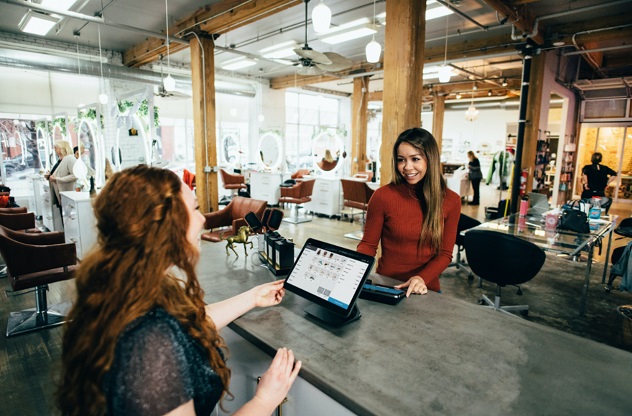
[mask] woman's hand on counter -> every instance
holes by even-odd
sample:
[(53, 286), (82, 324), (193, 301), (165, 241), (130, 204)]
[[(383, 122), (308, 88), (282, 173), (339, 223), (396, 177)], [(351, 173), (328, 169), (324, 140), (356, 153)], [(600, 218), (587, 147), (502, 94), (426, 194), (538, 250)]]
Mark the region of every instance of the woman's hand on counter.
[(284, 296), (285, 292), (283, 286), (284, 280), (278, 280), (273, 282), (260, 285), (253, 288), (252, 290), (254, 297), (254, 305), (257, 307), (264, 307), (273, 306), (279, 304)]
[(270, 366), (260, 379), (254, 398), (237, 411), (234, 415), (268, 415), (272, 413), (278, 405), (280, 405), (287, 395), (299, 372), (302, 364), (300, 360), (295, 362), (294, 356), (292, 351), (285, 348), (280, 348), (277, 352)]
[(393, 287), (401, 290), (407, 288), (406, 297), (408, 297), (412, 294), (427, 294), (428, 290), (424, 281), (420, 276), (413, 276), (406, 282), (402, 284)]

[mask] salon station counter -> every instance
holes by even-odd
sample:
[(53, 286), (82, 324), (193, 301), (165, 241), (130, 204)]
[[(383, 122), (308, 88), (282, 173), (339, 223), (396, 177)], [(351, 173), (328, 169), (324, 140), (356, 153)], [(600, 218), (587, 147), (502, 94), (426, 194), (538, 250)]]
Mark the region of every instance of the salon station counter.
[[(629, 383), (632, 355), (628, 352), (494, 311), (445, 295), (432, 292), (424, 296), (414, 296), (393, 306), (358, 299), (362, 318), (341, 328), (330, 327), (306, 316), (303, 309), (309, 302), (288, 291), (280, 306), (254, 310), (231, 323), (223, 333), (231, 352), (228, 364), (233, 370), (231, 387), (236, 400), (224, 402), (226, 407), (233, 410), (254, 394), (257, 375), (263, 374), (276, 350), (286, 345), (304, 364), (283, 408), (284, 415), (348, 414), (377, 415), (475, 415), (594, 414), (629, 415), (632, 404)], [(206, 301), (212, 303), (237, 294), (246, 289), (276, 279), (261, 264), (254, 250), (246, 257), (225, 256), (224, 244), (204, 243), (198, 270)]]

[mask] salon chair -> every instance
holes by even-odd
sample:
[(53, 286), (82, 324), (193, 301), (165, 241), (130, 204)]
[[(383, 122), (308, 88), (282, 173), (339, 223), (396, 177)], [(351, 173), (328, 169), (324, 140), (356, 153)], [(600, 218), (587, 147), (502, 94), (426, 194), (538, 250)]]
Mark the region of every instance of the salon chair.
[[(2, 212), (0, 212), (0, 225), (15, 231), (21, 231), (29, 233), (38, 233), (41, 231), (36, 227), (35, 220), (35, 214), (32, 212), (26, 212), (26, 208), (22, 207), (18, 208), (4, 208)], [(9, 213), (5, 212), (8, 210), (16, 210)]]
[(279, 202), (293, 204), (291, 208), (293, 215), (288, 218), (283, 218), (283, 221), (289, 222), (295, 224), (312, 221), (311, 219), (304, 217), (299, 217), (298, 211), (299, 205), (311, 201), (311, 197), (315, 181), (316, 180), (312, 179), (298, 182), (294, 185), (290, 187), (280, 187), (280, 195)]
[(511, 315), (510, 311), (519, 311), (524, 316), (528, 315), (529, 305), (501, 306), (501, 288), (510, 285), (517, 285), (527, 282), (535, 277), (542, 267), (546, 257), (544, 251), (535, 244), (512, 235), (488, 230), (469, 230), (464, 237), (464, 246), (469, 265), (473, 273), (485, 280), (497, 284), (497, 290), (493, 303), (485, 294), (481, 297), (480, 303), (492, 309)]
[[(632, 238), (632, 218), (624, 218), (619, 224), (613, 231), (616, 234), (620, 236), (617, 240), (624, 238)], [(629, 246), (632, 242), (631, 240), (626, 246), (620, 247), (615, 248), (612, 252), (611, 257), (611, 262), (612, 266), (618, 263), (621, 259), (627, 246)], [(612, 284), (616, 278), (619, 274), (611, 268), (609, 279), (604, 289), (608, 292), (610, 292), (612, 288)], [(629, 256), (628, 259), (623, 259), (629, 261)]]
[(358, 240), (362, 240), (365, 220), (365, 213), (368, 208), (368, 203), (374, 191), (374, 190), (370, 188), (366, 182), (357, 180), (345, 179), (341, 179), (341, 182), (343, 194), (343, 206), (351, 208), (351, 221), (353, 224), (353, 209), (360, 209), (362, 216), (362, 221), (361, 230), (353, 233), (345, 234), (345, 237)]
[(299, 170), (295, 172), (291, 175), (291, 179), (296, 180), (302, 180), (304, 176), (306, 176), (310, 175), (310, 170), (306, 169), (299, 169)]
[(232, 174), (227, 172), (223, 169), (220, 169), (220, 173), (223, 183), (224, 189), (230, 190), (232, 193), (231, 199), (237, 195), (240, 189), (247, 189), (244, 175), (238, 174)]
[(222, 234), (231, 235), (236, 235), (240, 227), (247, 224), (244, 218), (249, 212), (253, 212), (258, 218), (262, 218), (268, 202), (249, 198), (235, 196), (227, 206), (219, 211), (203, 214), (206, 220), (204, 228), (212, 231), (201, 234), (201, 239), (213, 242), (220, 242)]
[[(30, 234), (19, 232), (0, 226), (0, 253), (6, 262), (9, 280), (13, 291), (6, 294), (14, 296), (35, 292), (36, 307), (16, 312), (10, 312), (6, 333), (7, 337), (59, 325), (66, 321), (66, 311), (70, 305), (69, 302), (49, 307), (47, 303), (47, 296), (48, 284), (70, 279), (74, 276), (77, 260), (75, 243), (65, 244), (64, 232), (34, 233)], [(15, 293), (27, 289), (33, 289), (22, 293)]]
[(456, 267), (457, 270), (462, 268), (468, 272), (468, 280), (472, 280), (474, 277), (474, 275), (468, 266), (466, 262), (462, 261), (461, 253), (464, 251), (464, 235), (461, 233), (464, 231), (475, 227), (481, 224), (481, 222), (473, 218), (461, 213), (460, 216), (457, 228), (457, 232), (455, 244), (457, 248), (456, 261), (449, 264), (448, 267)]

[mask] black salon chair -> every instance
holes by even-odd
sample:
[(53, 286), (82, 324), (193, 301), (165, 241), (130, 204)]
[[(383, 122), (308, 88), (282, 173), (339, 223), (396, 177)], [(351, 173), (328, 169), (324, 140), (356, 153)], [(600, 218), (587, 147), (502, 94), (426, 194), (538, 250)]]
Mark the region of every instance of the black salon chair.
[(464, 231), (475, 227), (481, 224), (481, 222), (473, 218), (461, 213), (460, 216), (457, 228), (457, 232), (455, 244), (457, 247), (456, 261), (449, 264), (448, 267), (456, 267), (457, 270), (461, 268), (468, 272), (468, 279), (472, 280), (474, 276), (472, 272), (469, 268), (466, 262), (462, 261), (461, 253), (464, 251), (464, 235), (461, 233)]
[(519, 311), (524, 316), (528, 315), (529, 305), (500, 306), (501, 298), (501, 288), (508, 285), (517, 285), (527, 282), (535, 277), (543, 265), (546, 257), (544, 251), (534, 244), (515, 236), (487, 230), (471, 230), (465, 233), (464, 242), (465, 250), (469, 265), (473, 273), (483, 279), (497, 284), (497, 291), (493, 302), (484, 294), (480, 303), (499, 311), (512, 315), (509, 311)]
[[(613, 267), (610, 272), (609, 279), (604, 289), (608, 292), (612, 289), (612, 284), (616, 278), (620, 274), (614, 266), (620, 261), (622, 257), (627, 246), (618, 247), (613, 250), (611, 256), (611, 263)], [(617, 238), (616, 240), (624, 238), (632, 238), (632, 218), (625, 218), (618, 225), (613, 232), (621, 237)], [(629, 259), (624, 259), (624, 261), (629, 261)], [(630, 241), (627, 245), (632, 244)]]

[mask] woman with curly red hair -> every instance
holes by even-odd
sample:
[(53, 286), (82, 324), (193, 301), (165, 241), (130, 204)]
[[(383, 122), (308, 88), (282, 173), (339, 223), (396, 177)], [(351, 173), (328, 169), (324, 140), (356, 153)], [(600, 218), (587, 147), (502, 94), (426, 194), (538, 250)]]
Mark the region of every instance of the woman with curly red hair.
[[(143, 165), (122, 171), (111, 178), (95, 201), (94, 208), (99, 236), (97, 246), (82, 262), (76, 274), (77, 295), (63, 337), (62, 378), (57, 393), (57, 404), (63, 415), (114, 415), (123, 414), (146, 415), (210, 415), (219, 400), (228, 392), (230, 372), (225, 363), (223, 349), (225, 345), (217, 330), (255, 306), (263, 307), (279, 304), (284, 294), (281, 281), (262, 285), (217, 304), (205, 305), (195, 269), (199, 254), (199, 234), (205, 221), (193, 193), (173, 172)], [(300, 361), (295, 364), (292, 352), (284, 348), (278, 351), (268, 371), (264, 374), (253, 399), (236, 413), (269, 415), (286, 395), (301, 367)]]

